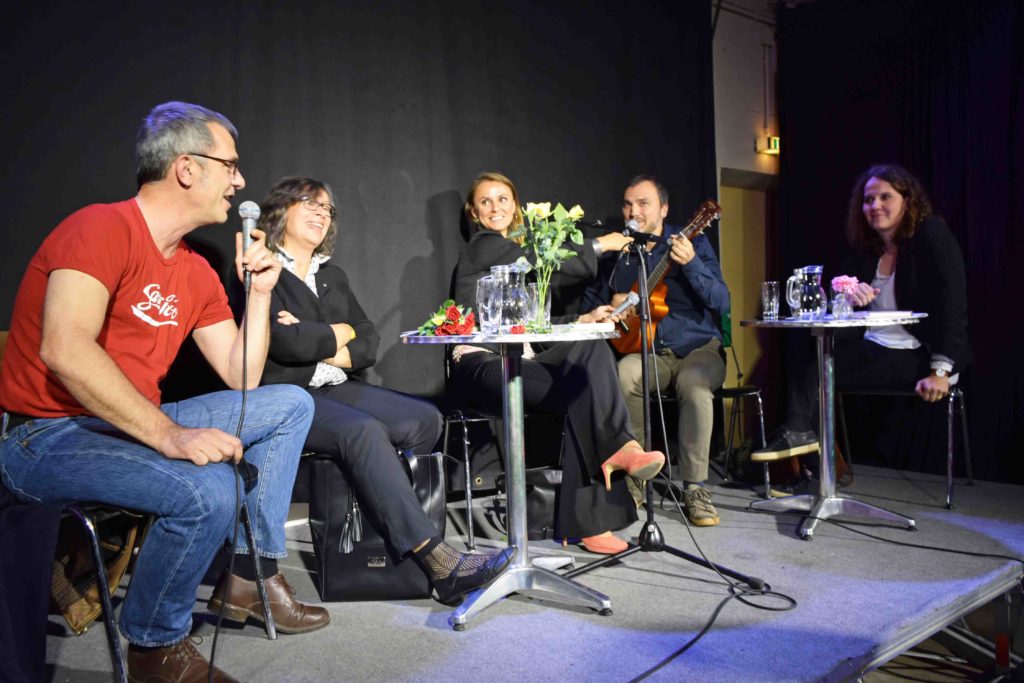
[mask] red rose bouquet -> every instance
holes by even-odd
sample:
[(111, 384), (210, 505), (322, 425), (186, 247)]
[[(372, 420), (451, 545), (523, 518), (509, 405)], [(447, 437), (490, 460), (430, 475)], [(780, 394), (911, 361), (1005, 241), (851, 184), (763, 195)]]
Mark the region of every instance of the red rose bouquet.
[(424, 336), (444, 336), (472, 334), (475, 330), (475, 315), (470, 308), (465, 308), (450, 299), (445, 301), (437, 311), (425, 322), (418, 328), (417, 333)]

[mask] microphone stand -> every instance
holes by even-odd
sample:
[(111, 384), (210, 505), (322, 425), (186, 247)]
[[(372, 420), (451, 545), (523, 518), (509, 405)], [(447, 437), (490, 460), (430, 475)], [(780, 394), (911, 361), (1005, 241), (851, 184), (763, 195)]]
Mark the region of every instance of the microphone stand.
[[(638, 543), (616, 554), (605, 556), (562, 575), (569, 579), (625, 558), (637, 552), (666, 552), (676, 557), (718, 572), (742, 582), (754, 590), (763, 590), (766, 586), (763, 579), (746, 575), (711, 562), (701, 557), (683, 551), (665, 543), (664, 535), (654, 517), (654, 495), (652, 482), (648, 480), (645, 484), (646, 519), (638, 538)], [(642, 387), (648, 388), (650, 345), (648, 322), (650, 318), (646, 245), (650, 241), (666, 242), (664, 238), (630, 230), (629, 235), (635, 239), (624, 249), (635, 252), (638, 260), (638, 285), (641, 345), (641, 371)], [(644, 449), (649, 452), (651, 446), (651, 426), (650, 401), (646, 390), (643, 405)]]

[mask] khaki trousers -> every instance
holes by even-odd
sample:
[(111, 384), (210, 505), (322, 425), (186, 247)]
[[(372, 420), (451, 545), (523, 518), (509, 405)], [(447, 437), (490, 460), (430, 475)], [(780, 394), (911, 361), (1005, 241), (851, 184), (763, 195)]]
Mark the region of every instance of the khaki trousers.
[[(688, 482), (702, 482), (707, 479), (711, 436), (713, 428), (713, 394), (725, 381), (726, 365), (720, 354), (721, 343), (716, 339), (712, 340), (679, 359), (671, 350), (664, 349), (650, 356), (649, 383), (652, 391), (665, 391), (671, 386), (678, 405), (679, 471), (673, 476)], [(642, 388), (641, 357), (639, 353), (625, 355), (618, 363), (619, 380), (630, 417), (630, 424), (639, 441), (643, 442), (643, 403), (646, 398)], [(652, 411), (652, 430), (656, 422), (656, 416)]]

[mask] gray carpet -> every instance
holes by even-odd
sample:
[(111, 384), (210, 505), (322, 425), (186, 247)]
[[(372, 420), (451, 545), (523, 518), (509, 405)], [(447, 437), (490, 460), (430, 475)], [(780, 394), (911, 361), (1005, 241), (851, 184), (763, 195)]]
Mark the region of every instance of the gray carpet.
[[(471, 620), (464, 632), (453, 632), (446, 623), (451, 610), (431, 600), (373, 603), (330, 603), (332, 624), (319, 632), (267, 641), (258, 625), (225, 627), (218, 643), (217, 664), (246, 681), (628, 681), (652, 669), (692, 640), (725, 602), (713, 626), (686, 651), (649, 676), (652, 681), (800, 681), (845, 680), (887, 660), (956, 618), (1015, 586), (1023, 573), (1020, 561), (963, 555), (899, 545), (904, 543), (1024, 558), (1024, 488), (984, 482), (957, 488), (957, 510), (944, 509), (944, 478), (859, 466), (854, 484), (843, 493), (916, 518), (919, 532), (871, 524), (820, 523), (813, 541), (798, 540), (794, 532), (802, 517), (751, 512), (746, 507), (757, 495), (745, 488), (712, 488), (723, 523), (718, 527), (694, 529), (693, 534), (712, 561), (768, 581), (772, 589), (796, 599), (798, 605), (790, 611), (765, 611), (732, 599), (725, 583), (714, 572), (663, 553), (637, 553), (620, 564), (585, 574), (577, 580), (611, 597), (614, 612), (611, 616), (516, 596), (492, 607)], [(110, 665), (101, 623), (79, 637), (64, 635), (60, 618), (52, 616), (47, 658), (55, 681), (109, 681)], [(312, 566), (308, 528), (290, 529), (290, 556), (282, 566), (302, 600), (318, 600), (307, 566)], [(659, 511), (656, 516), (668, 543), (688, 553), (698, 553), (678, 514)], [(214, 626), (197, 601), (195, 634), (203, 639), (199, 648), (209, 656)], [(551, 542), (531, 543), (532, 556), (571, 552), (581, 564), (595, 557), (572, 546), (566, 550)], [(770, 608), (785, 607), (783, 600), (764, 596), (749, 601)]]

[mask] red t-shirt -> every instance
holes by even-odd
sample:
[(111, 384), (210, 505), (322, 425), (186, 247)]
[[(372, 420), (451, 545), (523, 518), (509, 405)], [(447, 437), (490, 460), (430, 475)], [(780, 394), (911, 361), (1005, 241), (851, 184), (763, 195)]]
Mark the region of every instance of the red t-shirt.
[(0, 376), (0, 409), (38, 417), (55, 417), (88, 413), (39, 359), (43, 306), (49, 274), (56, 269), (71, 269), (85, 273), (99, 280), (109, 290), (108, 314), (97, 340), (141, 394), (158, 406), (160, 402), (159, 382), (164, 378), (184, 339), (194, 329), (233, 318), (222, 284), (207, 261), (182, 242), (171, 259), (164, 258), (158, 250), (135, 199), (117, 203), (90, 205), (69, 216), (47, 237), (29, 264), (16, 297), (11, 329)]

